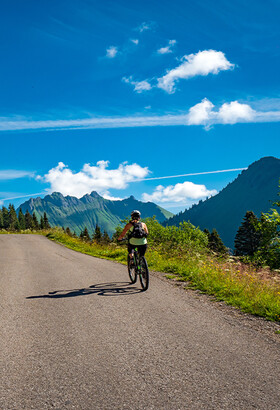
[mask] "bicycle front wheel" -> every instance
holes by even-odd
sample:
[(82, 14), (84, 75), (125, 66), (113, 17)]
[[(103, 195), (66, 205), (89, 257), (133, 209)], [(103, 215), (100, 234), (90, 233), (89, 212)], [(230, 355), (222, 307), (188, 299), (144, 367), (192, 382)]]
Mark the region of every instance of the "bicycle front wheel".
[(140, 259), (140, 270), (139, 277), (141, 285), (143, 291), (147, 290), (149, 286), (149, 272), (147, 262), (144, 256), (143, 255)]
[(136, 283), (137, 279), (136, 269), (134, 261), (134, 258), (132, 259), (131, 260), (130, 255), (128, 255), (127, 262), (128, 272), (130, 280), (132, 284)]

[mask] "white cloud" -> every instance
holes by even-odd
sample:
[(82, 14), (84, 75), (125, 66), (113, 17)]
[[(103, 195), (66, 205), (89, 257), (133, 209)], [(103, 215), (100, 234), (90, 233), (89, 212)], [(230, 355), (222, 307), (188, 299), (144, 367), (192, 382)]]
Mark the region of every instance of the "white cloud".
[(207, 128), (214, 124), (234, 124), (240, 122), (253, 122), (256, 118), (256, 112), (247, 104), (243, 104), (235, 101), (228, 103), (224, 103), (218, 110), (214, 111), (214, 105), (206, 98), (201, 102), (190, 108), (188, 116), (188, 125), (203, 125)]
[(28, 177), (34, 178), (35, 174), (34, 172), (19, 170), (0, 170), (0, 180), (10, 180)]
[(228, 103), (224, 103), (218, 112), (218, 116), (224, 124), (232, 124), (245, 121), (246, 122), (251, 121), (254, 117), (255, 115), (255, 111), (247, 104), (242, 104), (237, 101), (235, 101)]
[(130, 84), (134, 86), (134, 91), (136, 91), (138, 93), (142, 93), (143, 91), (147, 91), (151, 89), (152, 87), (148, 80), (138, 81), (134, 81), (132, 77), (132, 76), (128, 77), (123, 77), (123, 79), (122, 79), (125, 83)]
[(106, 49), (106, 57), (109, 58), (115, 58), (118, 53), (118, 48), (114, 46), (110, 46), (110, 47)]
[(160, 54), (164, 54), (173, 53), (172, 47), (176, 44), (176, 40), (169, 40), (168, 45), (157, 50), (157, 53)]
[(188, 118), (188, 124), (191, 125), (199, 125), (203, 124), (204, 125), (208, 124), (210, 117), (212, 113), (212, 109), (214, 108), (214, 105), (206, 98), (201, 102), (190, 108)]
[(205, 76), (211, 73), (214, 74), (218, 74), (220, 71), (232, 69), (234, 68), (234, 64), (230, 63), (226, 58), (223, 52), (212, 50), (204, 50), (194, 54), (185, 55), (182, 59), (182, 63), (177, 67), (168, 71), (164, 76), (158, 79), (158, 87), (164, 90), (169, 93), (174, 93), (176, 89), (175, 86), (176, 82), (181, 79), (187, 79), (198, 75)]
[(143, 32), (151, 29), (153, 25), (150, 21), (150, 23), (144, 22), (135, 29), (141, 33)]
[(144, 193), (141, 198), (145, 201), (149, 201), (159, 203), (173, 202), (177, 203), (184, 202), (190, 200), (196, 200), (208, 197), (217, 194), (217, 190), (209, 190), (203, 185), (195, 184), (191, 182), (187, 181), (183, 183), (179, 183), (175, 185), (170, 185), (166, 187), (160, 185), (156, 187), (155, 191), (151, 194)]
[(139, 39), (130, 39), (132, 40), (130, 41), (136, 45), (140, 44), (139, 43)]
[(63, 162), (59, 162), (57, 166), (49, 170), (47, 174), (40, 178), (42, 181), (50, 184), (49, 192), (60, 192), (64, 195), (70, 195), (79, 197), (96, 190), (100, 195), (110, 197), (109, 189), (125, 189), (129, 183), (145, 178), (149, 172), (148, 167), (142, 167), (135, 163), (130, 165), (126, 163), (122, 163), (115, 169), (108, 169), (109, 163), (108, 161), (98, 161), (95, 167), (88, 164), (84, 164), (83, 168), (78, 172), (73, 171), (66, 166)]
[(115, 197), (105, 193), (104, 195), (103, 193), (103, 198), (106, 199), (113, 201), (117, 201), (125, 199), (120, 197)]

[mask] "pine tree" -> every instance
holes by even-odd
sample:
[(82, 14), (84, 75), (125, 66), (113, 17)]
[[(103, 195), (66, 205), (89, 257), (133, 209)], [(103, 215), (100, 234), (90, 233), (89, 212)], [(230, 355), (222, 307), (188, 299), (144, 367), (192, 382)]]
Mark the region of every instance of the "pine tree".
[(7, 208), (3, 206), (2, 209), (3, 226), (4, 229), (7, 230), (9, 229), (10, 222), (9, 217), (9, 212)]
[(206, 228), (202, 231), (207, 235), (208, 241), (208, 247), (209, 245), (210, 238), (211, 234), (210, 231)]
[(43, 221), (44, 225), (44, 229), (50, 229), (51, 227), (48, 220), (46, 213), (47, 212), (44, 212)]
[(40, 229), (43, 230), (44, 228), (44, 220), (42, 216), (40, 218)]
[(100, 225), (96, 225), (95, 232), (94, 230), (93, 240), (95, 240), (98, 244), (101, 240), (102, 238), (101, 230), (99, 226)]
[(67, 227), (65, 231), (65, 232), (68, 236), (72, 237), (72, 235), (71, 231), (69, 227)]
[(208, 237), (209, 238), (211, 234), (210, 233), (210, 232), (206, 227), (203, 231)]
[(0, 229), (4, 228), (3, 227), (3, 218), (2, 211), (0, 208)]
[(89, 242), (91, 239), (87, 229), (87, 227), (85, 227), (85, 229), (81, 232), (80, 237), (83, 240), (87, 242)]
[(239, 228), (236, 235), (234, 245), (235, 243), (235, 255), (240, 256), (244, 255), (247, 256), (252, 256), (257, 250), (261, 240), (261, 235), (257, 228), (258, 220), (255, 214), (251, 211), (247, 211)]
[[(273, 202), (273, 205), (275, 205), (279, 207), (280, 207), (280, 201), (275, 201), (277, 202)], [(280, 197), (280, 189), (277, 195)], [(280, 188), (280, 178), (279, 180), (279, 190)]]
[(21, 208), (20, 208), (18, 216), (19, 225), (19, 229), (21, 230), (25, 230), (25, 218)]
[(216, 229), (213, 229), (211, 234), (209, 233), (210, 234), (208, 238), (209, 238), (208, 247), (213, 251), (220, 254), (224, 254), (228, 253), (228, 249), (226, 247), (223, 243)]
[(34, 228), (36, 230), (39, 230), (39, 223), (35, 213), (34, 211), (32, 216)]
[(11, 231), (18, 230), (18, 226), (19, 227), (17, 215), (15, 210), (14, 205), (10, 204), (9, 205), (9, 209), (8, 207), (9, 213), (9, 228)]
[(104, 232), (102, 236), (102, 242), (105, 244), (107, 244), (111, 242), (110, 236), (108, 234), (106, 230), (104, 230)]
[(32, 229), (34, 228), (33, 219), (31, 215), (28, 210), (26, 210), (25, 217), (25, 225), (26, 229)]

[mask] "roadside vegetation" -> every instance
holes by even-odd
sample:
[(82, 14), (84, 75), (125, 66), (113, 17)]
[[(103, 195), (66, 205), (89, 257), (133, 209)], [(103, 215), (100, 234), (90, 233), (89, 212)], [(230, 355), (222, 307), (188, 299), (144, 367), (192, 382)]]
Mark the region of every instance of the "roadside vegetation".
[[(209, 242), (209, 236), (207, 232), (203, 232), (189, 223), (184, 222), (178, 227), (164, 227), (154, 219), (148, 217), (145, 221), (149, 229), (149, 247), (146, 255), (150, 269), (166, 273), (167, 277), (176, 281), (186, 282), (186, 287), (199, 290), (213, 296), (218, 300), (239, 308), (245, 312), (275, 321), (280, 321), (280, 275), (267, 269), (260, 269), (251, 264), (245, 264), (235, 257), (229, 255), (224, 245), (220, 253), (212, 251), (209, 245), (213, 248), (214, 244)], [(98, 257), (117, 261), (126, 264), (127, 252), (126, 247), (117, 243), (116, 239), (122, 227), (118, 227), (112, 241), (108, 242), (101, 233), (96, 239), (96, 231), (92, 238), (77, 238), (65, 233), (62, 229), (55, 229), (46, 234), (48, 238), (77, 251)], [(217, 242), (220, 247), (220, 237)], [(214, 232), (214, 237), (218, 236)]]
[(235, 240), (235, 255), (239, 257), (244, 263), (252, 263), (257, 266), (268, 266), (272, 269), (280, 269), (280, 215), (276, 209), (271, 209), (270, 213), (262, 213), (259, 219), (252, 211), (246, 212), (241, 225), (238, 230)]
[[(203, 231), (189, 223), (183, 222), (179, 227), (173, 226), (164, 227), (153, 218), (149, 218), (145, 220), (149, 230), (149, 247), (146, 255), (150, 269), (165, 273), (167, 277), (175, 281), (185, 282), (185, 286), (213, 296), (218, 300), (239, 308), (245, 312), (275, 321), (280, 321), (280, 275), (277, 269), (273, 271), (264, 266), (268, 259), (258, 259), (258, 263), (247, 254), (241, 254), (240, 246), (248, 245), (248, 239), (252, 239), (243, 223), (241, 231), (242, 235), (241, 240), (239, 231), (239, 243), (236, 239), (236, 256), (231, 256), (214, 229), (211, 234), (208, 230)], [(126, 247), (118, 243), (116, 239), (122, 229), (122, 226), (117, 227), (112, 239), (97, 226), (91, 238), (86, 227), (82, 231), (79, 237), (68, 228), (51, 228), (48, 222), (47, 215), (42, 216), (40, 221), (36, 223), (37, 217), (28, 213), (24, 215), (20, 210), (18, 218), (12, 205), (7, 208), (0, 210), (0, 233), (34, 233), (41, 234), (76, 251), (97, 257), (112, 260), (126, 264), (127, 252)], [(278, 214), (275, 210), (269, 215), (254, 219), (253, 225), (248, 224), (251, 231), (253, 226), (259, 237), (269, 237), (268, 232), (273, 232), (273, 243), (267, 239), (269, 255), (278, 254), (279, 246), (278, 235)], [(273, 267), (278, 266), (276, 256), (270, 260), (275, 261)], [(275, 223), (267, 222), (272, 216)], [(262, 220), (267, 224), (262, 223), (260, 231), (259, 225)], [(260, 248), (254, 248), (254, 253)], [(267, 231), (264, 226), (270, 227)]]

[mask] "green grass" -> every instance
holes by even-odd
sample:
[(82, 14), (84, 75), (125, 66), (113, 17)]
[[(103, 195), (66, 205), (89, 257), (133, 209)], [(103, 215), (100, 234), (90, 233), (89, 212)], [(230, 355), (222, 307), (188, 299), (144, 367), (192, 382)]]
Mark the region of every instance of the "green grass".
[(60, 243), (69, 248), (82, 253), (101, 258), (105, 259), (114, 260), (122, 263), (126, 263), (127, 255), (127, 251), (125, 247), (116, 246), (115, 244), (105, 246), (96, 244), (94, 246), (77, 238), (71, 237), (63, 233), (62, 229), (54, 229), (45, 234), (48, 238), (56, 242)]
[(44, 230), (37, 230), (39, 231), (27, 229), (18, 231), (9, 231), (4, 229), (0, 229), (0, 234), (34, 234), (47, 236), (47, 234), (51, 231), (50, 229)]
[[(146, 255), (150, 269), (157, 271), (166, 273), (170, 278), (187, 282), (187, 287), (197, 289), (231, 305), (239, 308), (244, 312), (263, 317), (269, 320), (276, 321), (280, 321), (280, 284), (267, 277), (261, 277), (251, 268), (246, 271), (240, 272), (235, 265), (205, 254), (192, 254), (189, 252), (186, 256), (175, 251), (163, 252), (159, 247), (153, 246), (148, 251)], [(126, 264), (127, 252), (126, 247), (113, 244), (107, 245), (91, 244), (83, 242), (79, 239), (70, 237), (58, 229), (56, 230), (51, 230), (46, 236), (50, 239), (62, 244), (71, 249), (90, 255), (101, 258), (117, 261)]]

